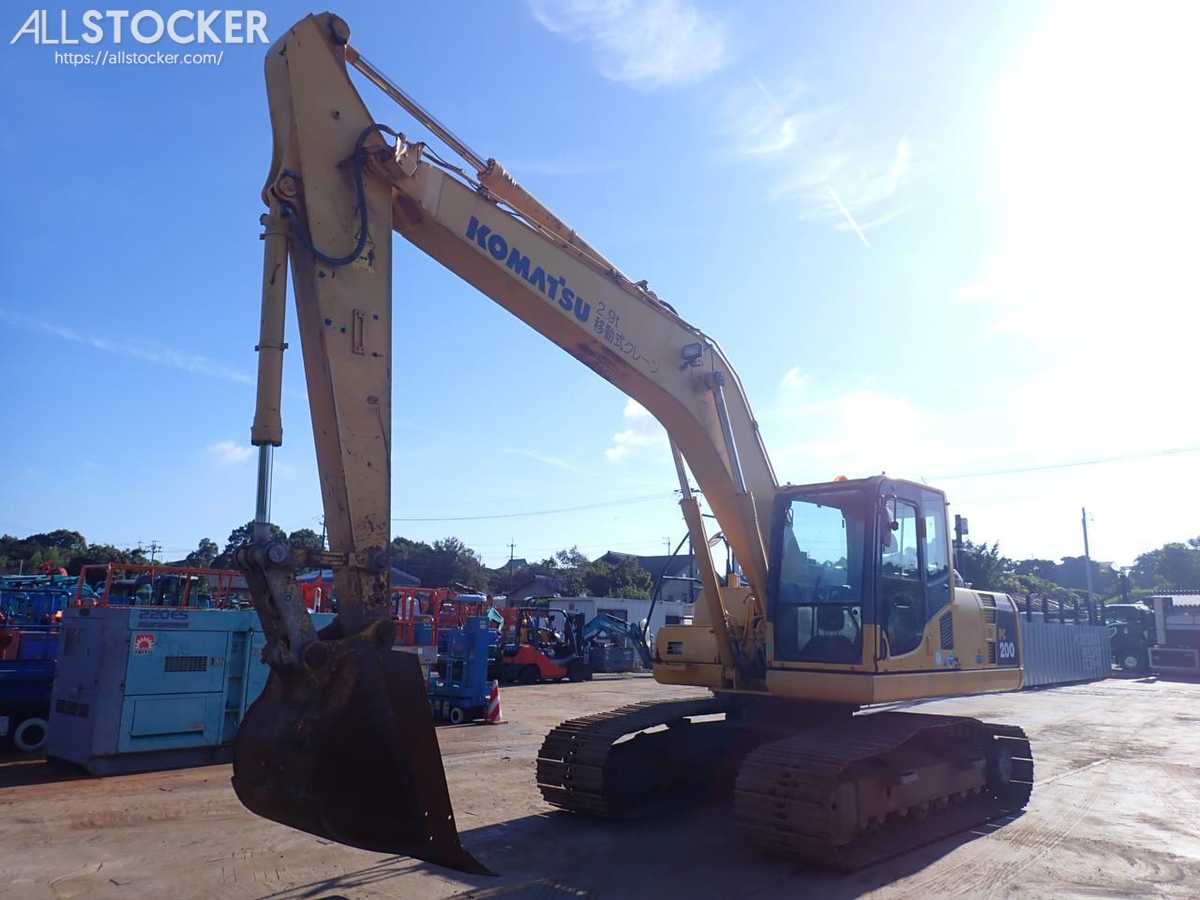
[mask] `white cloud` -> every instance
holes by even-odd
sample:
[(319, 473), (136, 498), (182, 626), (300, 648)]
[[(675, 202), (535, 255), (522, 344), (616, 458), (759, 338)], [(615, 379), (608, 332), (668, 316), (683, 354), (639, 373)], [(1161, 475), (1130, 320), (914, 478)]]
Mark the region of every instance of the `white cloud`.
[(729, 59), (727, 29), (721, 20), (685, 0), (529, 0), (533, 15), (543, 27), (570, 40), (589, 44), (596, 56), (601, 73), (609, 79), (645, 89), (651, 89), (697, 82), (721, 69)]
[(725, 89), (720, 107), (723, 136), (736, 158), (762, 166), (771, 174), (770, 200), (794, 205), (799, 219), (829, 223), (835, 230), (851, 230), (869, 247), (867, 233), (899, 215), (895, 205), (911, 168), (912, 148), (908, 138), (890, 139), (856, 130), (850, 113), (837, 105), (820, 99), (799, 75), (791, 74), (773, 79), (771, 84), (754, 75)]
[(256, 382), (251, 375), (231, 368), (215, 360), (166, 345), (135, 338), (111, 338), (88, 332), (83, 332), (55, 321), (38, 319), (0, 308), (0, 318), (32, 330), (40, 331), (74, 343), (85, 345), (109, 354), (186, 372), (252, 386)]
[(221, 465), (236, 465), (244, 463), (252, 458), (256, 452), (254, 447), (242, 445), (230, 440), (223, 440), (210, 445), (207, 449), (210, 455)]
[(666, 432), (652, 415), (636, 401), (629, 398), (622, 413), (627, 427), (613, 435), (612, 445), (605, 450), (606, 460), (616, 463), (626, 459), (642, 448), (666, 446), (667, 442)]
[(786, 371), (780, 382), (780, 387), (785, 390), (793, 391), (802, 389), (811, 383), (811, 376), (802, 372), (799, 366), (795, 366)]

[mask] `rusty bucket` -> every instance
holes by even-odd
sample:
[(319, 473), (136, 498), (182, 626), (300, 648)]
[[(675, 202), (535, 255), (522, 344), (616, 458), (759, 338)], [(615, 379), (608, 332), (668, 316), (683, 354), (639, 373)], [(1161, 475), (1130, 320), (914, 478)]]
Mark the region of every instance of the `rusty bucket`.
[(324, 838), (364, 850), (405, 855), (468, 873), (492, 874), (460, 844), (418, 657), (411, 653), (391, 650), (391, 622), (377, 622), (355, 636), (314, 642), (306, 648), (303, 666), (287, 669), (272, 668), (264, 691), (247, 712), (234, 744), (233, 785), (241, 803), (258, 815)]

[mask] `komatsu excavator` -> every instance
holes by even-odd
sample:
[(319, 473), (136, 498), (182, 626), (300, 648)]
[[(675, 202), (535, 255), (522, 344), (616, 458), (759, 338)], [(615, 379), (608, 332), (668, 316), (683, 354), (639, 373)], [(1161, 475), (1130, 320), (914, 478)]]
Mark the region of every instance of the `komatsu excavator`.
[[(549, 804), (587, 816), (624, 817), (675, 809), (711, 788), (732, 790), (736, 831), (756, 846), (817, 864), (854, 868), (1025, 806), (1034, 780), (1030, 746), (1020, 728), (963, 718), (864, 708), (902, 701), (1020, 689), (1022, 682), (1020, 619), (1010, 598), (955, 584), (944, 493), (925, 485), (883, 476), (800, 486), (778, 483), (741, 383), (719, 346), (640, 281), (635, 282), (520, 186), (500, 164), (473, 151), (356, 50), (344, 20), (328, 13), (302, 19), (269, 49), (265, 69), (274, 148), (267, 180), (257, 406), (251, 435), (260, 457), (255, 536), (239, 553), (267, 638), (268, 685), (237, 733), (233, 783), (242, 803), (259, 815), (359, 848), (404, 854), (466, 871), (488, 871), (461, 846), (416, 657), (392, 650), (389, 586), (393, 230), (644, 406), (667, 430), (702, 586), (694, 624), (660, 628), (654, 647), (654, 676), (660, 683), (708, 688), (708, 698), (645, 703), (565, 723), (549, 733), (537, 757), (537, 783)], [(330, 550), (300, 552), (272, 539), (268, 528), (272, 448), (282, 443), (280, 408), (287, 267), (290, 261)], [(351, 67), (384, 92), (467, 164), (464, 169), (372, 117), (350, 79)], [(293, 577), (300, 564), (333, 566), (339, 617), (319, 634), (314, 630)], [(734, 574), (718, 575), (696, 493), (701, 493), (736, 558)]]

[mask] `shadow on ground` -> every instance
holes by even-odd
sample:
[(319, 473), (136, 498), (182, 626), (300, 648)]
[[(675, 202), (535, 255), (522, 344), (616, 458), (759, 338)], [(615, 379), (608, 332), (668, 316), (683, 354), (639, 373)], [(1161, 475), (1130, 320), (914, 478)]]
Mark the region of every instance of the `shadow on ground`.
[(69, 764), (55, 761), (50, 761), (43, 757), (23, 755), (6, 755), (0, 756), (0, 789), (23, 786), (46, 784), (87, 778), (91, 777), (84, 769)]
[[(851, 874), (814, 869), (765, 855), (733, 840), (732, 807), (727, 804), (686, 812), (671, 820), (604, 822), (586, 819), (562, 812), (549, 812), (464, 832), (463, 843), (472, 854), (499, 873), (497, 877), (467, 875), (402, 857), (390, 857), (362, 869), (263, 896), (264, 900), (330, 900), (422, 870), (459, 884), (459, 890), (447, 884), (447, 895), (469, 898), (507, 898), (511, 900), (557, 900), (561, 898), (712, 897), (797, 896), (803, 893), (824, 898), (855, 898), (925, 869), (955, 849), (987, 835), (1017, 818), (1000, 819)], [(403, 896), (403, 881), (395, 882), (395, 896)]]

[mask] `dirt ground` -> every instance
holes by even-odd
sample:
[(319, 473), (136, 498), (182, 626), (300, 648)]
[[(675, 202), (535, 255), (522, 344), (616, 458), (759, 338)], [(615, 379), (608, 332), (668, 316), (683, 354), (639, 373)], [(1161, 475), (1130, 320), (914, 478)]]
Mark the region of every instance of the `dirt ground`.
[(733, 841), (728, 809), (713, 805), (667, 820), (614, 824), (583, 820), (546, 808), (533, 784), (534, 756), (545, 732), (561, 720), (655, 697), (685, 697), (699, 692), (660, 686), (644, 675), (579, 684), (516, 687), (503, 691), (506, 725), (445, 727), (438, 731), (457, 819), (466, 847), (501, 875), (496, 878), (465, 876), (403, 858), (352, 850), (254, 817), (242, 808), (231, 790), (228, 765), (100, 779), (70, 777), (37, 761), (0, 760), (0, 897), (23, 898), (390, 898), (497, 897), (516, 898), (878, 896), (1057, 897), (1200, 896), (1200, 684), (1125, 678), (1025, 693), (911, 703), (924, 712), (945, 712), (1022, 725), (1032, 738), (1038, 781), (1029, 808), (1021, 814), (846, 877), (769, 859)]

